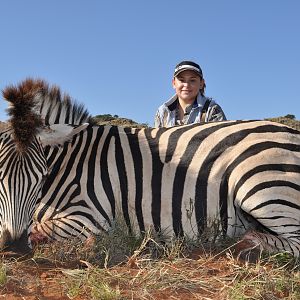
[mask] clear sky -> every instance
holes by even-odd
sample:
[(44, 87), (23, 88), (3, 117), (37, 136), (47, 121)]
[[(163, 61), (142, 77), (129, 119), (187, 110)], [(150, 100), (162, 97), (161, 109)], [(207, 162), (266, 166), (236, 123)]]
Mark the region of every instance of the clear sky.
[[(228, 119), (259, 119), (293, 114), (300, 120), (300, 0), (149, 0), (48, 0), (1, 0), (0, 5), (0, 35), (1, 39), (0, 72), (0, 89), (3, 90), (7, 85), (16, 84), (28, 77), (44, 79), (51, 84), (55, 84), (79, 102), (84, 103), (92, 115), (103, 114), (117, 115), (152, 125), (156, 109), (174, 93), (171, 83), (174, 66), (182, 60), (194, 60), (201, 65), (207, 85), (206, 95), (214, 98), (223, 108)], [(5, 120), (7, 103), (0, 99), (0, 120)]]

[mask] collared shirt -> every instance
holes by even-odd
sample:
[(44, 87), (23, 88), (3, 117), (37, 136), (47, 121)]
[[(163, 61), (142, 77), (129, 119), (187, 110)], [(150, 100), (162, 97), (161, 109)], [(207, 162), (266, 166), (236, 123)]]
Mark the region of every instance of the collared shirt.
[(179, 112), (179, 101), (177, 100), (176, 114), (175, 117), (176, 118), (175, 121), (176, 125), (183, 125), (188, 124), (189, 116), (193, 108), (195, 109), (198, 105), (197, 100), (196, 98), (195, 101), (191, 104), (186, 107), (184, 112), (184, 116), (183, 116), (182, 120), (180, 119)]
[[(206, 101), (210, 101), (204, 121), (206, 122), (213, 121), (222, 121), (227, 119), (221, 107), (212, 99), (204, 96), (199, 93), (195, 101), (192, 106), (187, 108), (190, 110), (187, 115), (184, 119), (184, 124), (200, 123), (201, 119), (201, 114)], [(157, 127), (169, 127), (173, 126), (178, 125), (177, 121), (178, 117), (177, 106), (178, 108), (178, 99), (177, 95), (175, 95), (169, 99), (169, 100), (159, 107), (156, 113), (155, 117), (154, 126)]]

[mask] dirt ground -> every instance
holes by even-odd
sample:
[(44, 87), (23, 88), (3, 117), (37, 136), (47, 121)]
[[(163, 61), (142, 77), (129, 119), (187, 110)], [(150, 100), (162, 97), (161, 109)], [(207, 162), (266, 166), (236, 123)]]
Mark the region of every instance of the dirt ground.
[[(240, 299), (267, 300), (276, 300), (283, 299), (296, 300), (300, 299), (300, 275), (299, 266), (288, 269), (286, 263), (282, 266), (277, 266), (271, 260), (267, 263), (249, 264), (237, 260), (228, 252), (219, 253), (215, 255), (198, 250), (191, 251), (188, 257), (174, 257), (170, 255), (161, 259), (150, 259), (145, 256), (137, 256), (133, 255), (121, 263), (112, 266), (100, 267), (80, 259), (59, 261), (54, 258), (35, 256), (21, 261), (2, 259), (0, 271), (0, 299), (11, 300), (65, 300), (69, 299), (78, 300), (164, 300), (168, 299), (177, 300), (236, 300)], [(6, 274), (3, 279), (3, 267)]]
[(111, 300), (165, 300), (169, 299), (176, 300), (235, 300), (242, 299), (265, 300), (276, 300), (283, 299), (296, 300), (300, 299), (300, 275), (299, 264), (290, 266), (288, 262), (292, 262), (288, 256), (285, 263), (283, 255), (280, 259), (262, 261), (258, 263), (246, 263), (235, 258), (232, 251), (208, 251), (203, 248), (196, 248), (184, 255), (175, 248), (175, 252), (164, 253), (163, 257), (153, 257), (141, 252), (134, 252), (130, 257), (126, 257), (119, 263), (101, 265), (98, 260), (85, 260), (83, 253), (91, 253), (92, 244), (77, 244), (76, 239), (73, 243), (64, 244), (59, 242), (46, 244), (42, 252), (35, 251), (34, 256), (18, 260), (0, 256), (0, 299), (11, 300)]
[(32, 300), (40, 300), (44, 299), (59, 300), (70, 299), (65, 293), (63, 285), (63, 275), (60, 269), (51, 264), (43, 263), (37, 263), (29, 260), (25, 262), (19, 263), (13, 268), (8, 271), (8, 282), (0, 288), (0, 299), (13, 300), (21, 299)]
[[(109, 270), (113, 274), (123, 274), (128, 277), (144, 276), (145, 280), (160, 280), (161, 272), (166, 273), (172, 283), (172, 276), (177, 281), (180, 275), (182, 278), (182, 286), (176, 281), (176, 289), (173, 285), (167, 286), (161, 286), (157, 285), (157, 289), (150, 289), (146, 294), (142, 280), (127, 286), (125, 282), (112, 283), (112, 287), (117, 284), (120, 290), (120, 297), (104, 299), (180, 299), (184, 300), (197, 299), (212, 299), (217, 300), (225, 299), (221, 289), (225, 286), (217, 280), (212, 284), (206, 285), (203, 275), (205, 273), (210, 283), (212, 276), (223, 278), (227, 276), (229, 281), (231, 272), (226, 263), (226, 258), (217, 259), (206, 264), (202, 267), (197, 260), (196, 253), (192, 259), (166, 263), (155, 277), (148, 277), (145, 273), (153, 271), (139, 266), (134, 262), (129, 262), (123, 265), (113, 267)], [(6, 284), (2, 285), (0, 289), (0, 299), (13, 300), (25, 299), (28, 300), (59, 300), (72, 299), (76, 300), (93, 299), (90, 294), (83, 292), (78, 296), (72, 297), (68, 292), (67, 283), (69, 279), (65, 274), (73, 270), (78, 270), (78, 263), (59, 265), (48, 262), (43, 260), (37, 261), (29, 259), (23, 262), (14, 263), (14, 267), (10, 267), (7, 274), (8, 278)], [(150, 282), (145, 282), (146, 286)], [(190, 286), (186, 285), (190, 281)], [(189, 279), (188, 277), (186, 274), (190, 274)], [(196, 285), (199, 280), (200, 284)]]

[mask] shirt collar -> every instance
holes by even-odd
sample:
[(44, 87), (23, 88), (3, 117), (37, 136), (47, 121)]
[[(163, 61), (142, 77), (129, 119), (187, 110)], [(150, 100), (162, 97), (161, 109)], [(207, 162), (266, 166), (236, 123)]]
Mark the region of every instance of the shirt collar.
[[(176, 94), (172, 96), (165, 104), (168, 108), (170, 111), (174, 111), (177, 107), (178, 103), (178, 98)], [(197, 97), (194, 102), (193, 105), (189, 105), (192, 107), (190, 109), (198, 107), (203, 107), (203, 106), (206, 101), (206, 97), (204, 96), (199, 92)]]

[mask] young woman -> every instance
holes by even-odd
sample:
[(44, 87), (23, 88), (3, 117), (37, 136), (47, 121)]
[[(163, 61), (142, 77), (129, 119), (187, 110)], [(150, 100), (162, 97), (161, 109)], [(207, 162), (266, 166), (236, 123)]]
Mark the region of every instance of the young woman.
[(204, 95), (205, 87), (205, 82), (202, 71), (199, 65), (191, 61), (181, 61), (175, 68), (172, 83), (173, 87), (175, 90), (176, 94), (158, 108), (155, 118), (155, 127), (170, 127), (176, 125), (189, 124), (199, 122), (218, 121), (227, 120), (222, 109), (213, 99), (209, 98)]

